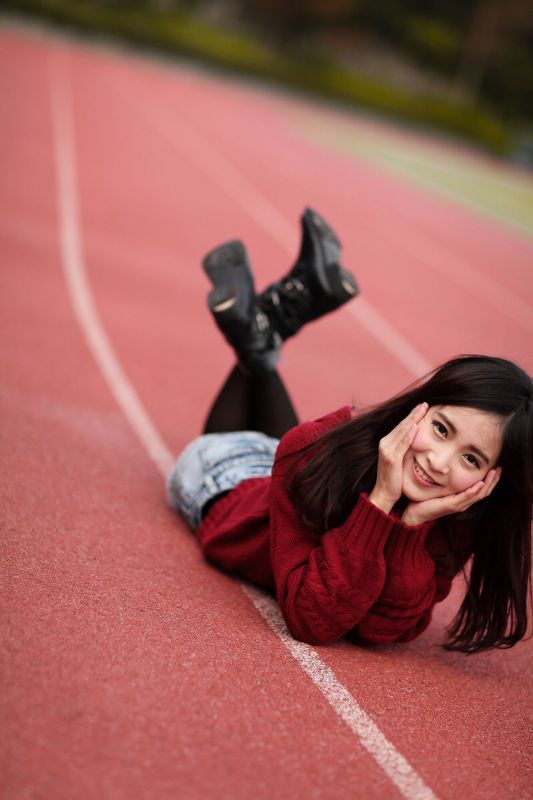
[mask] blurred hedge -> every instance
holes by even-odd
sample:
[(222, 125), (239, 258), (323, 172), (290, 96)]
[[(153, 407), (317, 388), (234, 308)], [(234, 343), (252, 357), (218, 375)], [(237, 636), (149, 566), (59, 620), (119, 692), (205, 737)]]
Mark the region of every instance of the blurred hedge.
[(332, 62), (290, 57), (251, 37), (214, 27), (176, 10), (155, 12), (137, 3), (96, 3), (85, 0), (3, 0), (2, 8), (37, 16), (86, 32), (110, 34), (115, 37), (170, 53), (188, 55), (240, 73), (268, 79), (293, 88), (302, 89), (319, 96), (378, 111), (466, 138), (496, 153), (507, 153), (511, 143), (511, 135), (506, 125), (487, 108), (449, 101), (441, 97), (414, 95), (396, 87), (362, 76)]

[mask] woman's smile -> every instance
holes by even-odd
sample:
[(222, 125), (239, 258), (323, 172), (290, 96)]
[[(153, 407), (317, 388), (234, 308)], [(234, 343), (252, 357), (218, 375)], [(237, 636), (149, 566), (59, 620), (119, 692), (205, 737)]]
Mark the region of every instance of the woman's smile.
[(413, 470), (415, 478), (421, 485), (426, 486), (432, 486), (439, 485), (436, 481), (431, 478), (423, 469), (415, 458), (413, 456)]

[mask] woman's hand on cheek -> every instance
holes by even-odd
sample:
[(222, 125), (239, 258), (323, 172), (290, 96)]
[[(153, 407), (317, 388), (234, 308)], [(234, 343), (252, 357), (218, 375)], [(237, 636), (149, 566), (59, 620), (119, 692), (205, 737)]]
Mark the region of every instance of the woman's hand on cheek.
[(369, 501), (388, 514), (402, 494), (403, 462), (405, 455), (415, 438), (417, 431), (417, 426), (427, 412), (428, 404), (422, 403), (414, 408), (408, 416), (404, 419), (387, 435), (380, 440), (379, 445), (377, 474), (375, 486), (369, 496)]
[(497, 484), (501, 474), (501, 468), (498, 467), (489, 471), (483, 480), (476, 483), (460, 493), (409, 504), (403, 514), (402, 519), (406, 524), (411, 526), (424, 523), (452, 514), (464, 512), (472, 505), (489, 496)]

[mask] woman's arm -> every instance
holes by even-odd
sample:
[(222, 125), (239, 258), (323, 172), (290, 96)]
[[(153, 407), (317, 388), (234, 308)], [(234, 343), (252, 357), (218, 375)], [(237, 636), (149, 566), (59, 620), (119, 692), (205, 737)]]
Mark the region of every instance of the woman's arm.
[(374, 520), (375, 508), (362, 496), (346, 524), (325, 534), (319, 538), (302, 527), (295, 517), (292, 504), (278, 497), (283, 491), (278, 489), (276, 507), (271, 516), (271, 556), (277, 599), (289, 629), (295, 638), (314, 644), (326, 643), (341, 638), (362, 619), (379, 596), (385, 583), (386, 571), (383, 548), (392, 524), (387, 520)]
[[(342, 637), (364, 619), (383, 591), (387, 575), (385, 552), (386, 543), (394, 530), (404, 536), (410, 531), (404, 523), (375, 506), (364, 494), (360, 496), (352, 512), (344, 524), (319, 536), (303, 526), (298, 513), (287, 493), (285, 483), (288, 459), (283, 458), (316, 439), (317, 422), (294, 429), (283, 438), (277, 455), (272, 478), (270, 536), (272, 565), (276, 586), (278, 602), (291, 632), (296, 638), (315, 644), (328, 642)], [(419, 526), (418, 535), (424, 537), (430, 526)]]
[[(410, 641), (423, 632), (430, 622), (434, 605), (446, 598), (450, 591), (454, 575), (467, 558), (469, 550), (465, 550), (460, 563), (451, 557), (449, 541), (439, 526), (434, 525), (430, 536), (419, 539), (420, 546), (405, 548), (403, 539), (399, 541), (394, 533), (388, 540), (385, 551), (388, 568), (387, 577), (382, 595), (355, 631), (369, 643), (384, 644), (396, 641)], [(467, 543), (469, 535), (468, 530), (461, 530), (461, 539)], [(415, 533), (424, 526), (417, 526), (407, 530)]]
[(395, 642), (407, 642), (416, 638), (429, 626), (435, 604), (445, 599), (451, 589), (451, 579), (438, 574), (435, 578), (435, 585), (425, 597), (421, 596), (417, 602), (408, 603), (404, 606), (398, 605), (395, 601), (391, 603), (384, 597), (378, 601), (355, 631), (361, 639), (371, 644), (389, 644)]

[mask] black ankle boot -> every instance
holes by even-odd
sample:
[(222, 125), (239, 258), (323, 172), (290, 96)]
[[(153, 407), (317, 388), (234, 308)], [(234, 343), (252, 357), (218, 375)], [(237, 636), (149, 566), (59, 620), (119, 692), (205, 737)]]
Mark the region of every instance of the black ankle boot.
[(309, 208), (304, 211), (301, 218), (302, 232), (302, 242), (299, 256), (290, 273), (280, 281), (271, 285), (257, 297), (257, 304), (267, 317), (271, 327), (284, 340), (298, 332), (305, 323), (312, 321), (336, 309), (360, 293), (355, 278), (340, 265), (341, 245), (335, 233), (318, 213)]
[(214, 287), (208, 295), (208, 306), (220, 330), (235, 352), (239, 361), (245, 369), (253, 374), (263, 374), (274, 369), (279, 358), (281, 341), (280, 335), (271, 329), (268, 318), (264, 312), (257, 307), (253, 277), (247, 253), (241, 241), (233, 240), (218, 247), (209, 252), (203, 261), (203, 266)]

